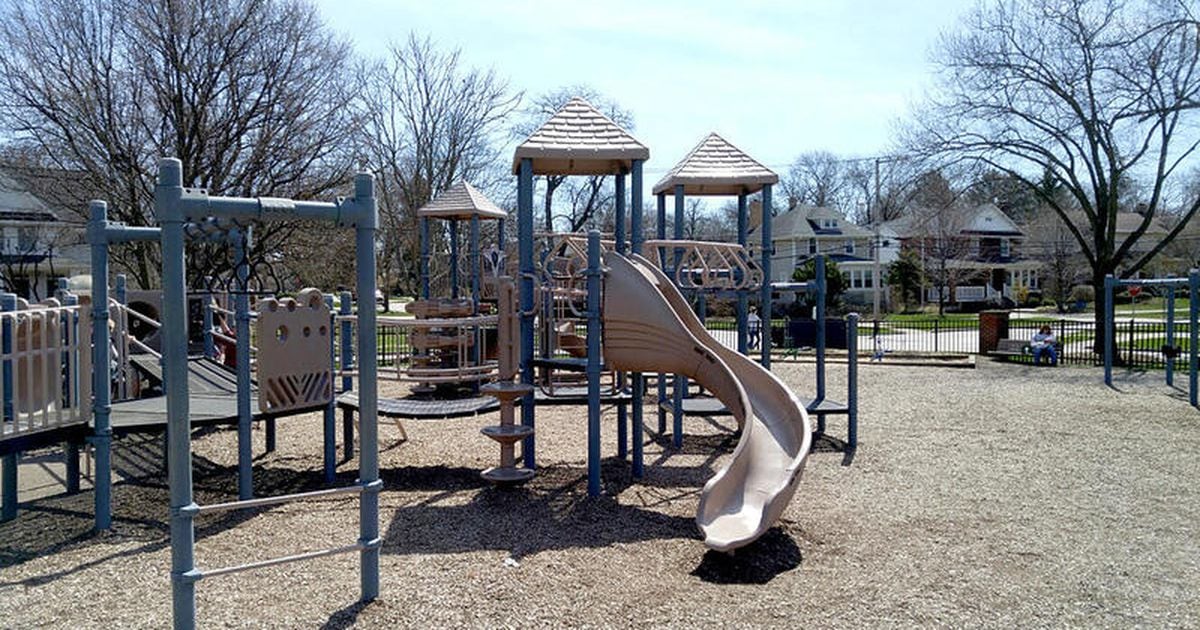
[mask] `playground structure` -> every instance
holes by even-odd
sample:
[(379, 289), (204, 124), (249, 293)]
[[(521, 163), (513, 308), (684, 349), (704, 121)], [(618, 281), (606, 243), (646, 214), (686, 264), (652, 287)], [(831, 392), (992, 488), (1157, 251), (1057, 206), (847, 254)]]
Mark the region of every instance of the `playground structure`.
[(1115, 322), (1114, 291), (1120, 287), (1153, 287), (1166, 289), (1166, 319), (1164, 323), (1164, 343), (1161, 350), (1167, 359), (1165, 363), (1165, 381), (1168, 387), (1175, 387), (1175, 359), (1184, 352), (1176, 342), (1176, 291), (1186, 286), (1189, 299), (1188, 330), (1189, 336), (1188, 353), (1188, 391), (1189, 401), (1192, 406), (1200, 408), (1200, 388), (1197, 383), (1200, 372), (1200, 294), (1200, 270), (1192, 269), (1186, 278), (1138, 279), (1119, 279), (1110, 274), (1106, 276), (1104, 286), (1105, 331), (1104, 336), (1104, 381), (1107, 386), (1113, 387), (1113, 370), (1115, 351)]
[[(815, 291), (823, 321), (823, 276), (811, 283), (770, 286), (769, 227), (765, 229), (761, 263), (752, 258), (746, 244), (746, 196), (762, 192), (766, 214), (777, 176), (714, 134), (707, 138), (673, 171), (659, 200), (659, 238), (647, 241), (642, 234), (642, 167), (650, 151), (581, 99), (574, 99), (516, 150), (513, 170), (518, 176), (518, 256), (514, 283), (503, 260), (505, 214), (464, 181), (421, 210), (421, 298), (408, 307), (416, 318), (379, 317), (375, 311), (375, 204), (371, 177), (358, 175), (353, 197), (333, 203), (281, 199), (212, 197), (202, 190), (186, 188), (179, 160), (161, 161), (154, 203), (160, 227), (134, 227), (108, 222), (105, 203), (93, 201), (88, 233), (94, 271), (90, 313), (72, 300), (3, 314), (4, 422), (4, 511), (16, 511), (16, 452), (66, 440), (78, 488), (78, 443), (85, 437), (95, 451), (96, 529), (111, 527), (111, 447), (115, 431), (165, 429), (171, 508), (172, 585), (176, 626), (191, 627), (195, 621), (195, 583), (206, 578), (338, 553), (360, 552), (362, 600), (378, 595), (378, 416), (444, 418), (500, 410), (500, 423), (482, 432), (500, 445), (500, 464), (481, 473), (498, 484), (525, 481), (536, 471), (536, 406), (587, 405), (588, 494), (600, 494), (601, 405), (617, 406), (618, 456), (631, 458), (634, 477), (644, 476), (646, 374), (658, 374), (660, 435), (666, 435), (665, 412), (674, 412), (673, 443), (680, 446), (688, 403), (705, 400), (688, 394), (689, 378), (713, 394), (710, 412), (732, 415), (741, 437), (731, 462), (705, 485), (696, 519), (710, 547), (726, 551), (750, 543), (775, 522), (792, 497), (813, 439), (810, 412), (824, 429), (825, 414), (845, 413), (849, 419), (848, 449), (856, 447), (855, 352), (850, 352), (850, 393), (845, 406), (824, 400), (824, 327), (818, 327), (818, 398), (805, 404), (771, 373), (770, 303), (773, 289)], [(217, 569), (196, 568), (193, 520), (209, 513), (343, 495), (360, 497), (358, 541), (337, 547)], [(253, 223), (298, 218), (321, 220), (357, 231), (357, 309), (345, 292), (335, 314), (332, 296), (305, 289), (294, 299), (263, 296), (251, 311), (248, 256)], [(274, 447), (274, 419), (287, 415), (323, 410), (325, 482), (334, 482), (336, 407), (347, 413), (342, 431), (348, 460), (354, 452), (352, 412), (359, 413), (359, 479), (354, 485), (273, 497), (254, 498), (250, 446), (252, 421), (267, 420), (267, 449)], [(533, 233), (534, 175), (616, 175), (616, 234)], [(237, 423), (239, 500), (200, 507), (192, 498), (190, 429), (209, 423)], [(211, 285), (200, 291), (203, 354), (190, 356), (183, 246), (188, 239), (231, 244), (235, 274), (224, 301), (214, 300)], [(164, 250), (160, 321), (132, 307), (123, 277), (117, 275), (113, 299), (108, 288), (108, 246), (128, 242), (159, 242)], [(738, 244), (683, 240), (681, 232), (684, 194), (738, 194), (739, 238)], [(734, 295), (738, 303), (737, 349), (728, 348), (703, 328), (707, 298)], [(432, 219), (449, 221), (449, 298), (431, 297)], [(764, 329), (760, 365), (747, 358), (747, 306), (755, 291), (761, 296)], [(130, 399), (133, 367), (157, 378), (165, 395), (156, 399)], [(494, 277), (483, 277), (479, 240), (482, 220), (496, 221), (498, 247), (489, 255)], [(417, 399), (378, 399), (379, 377), (413, 383)], [(461, 294), (458, 222), (468, 221), (469, 299)], [(675, 193), (676, 239), (666, 239), (665, 189)], [(398, 330), (412, 350), (376, 345), (386, 329)], [(237, 356), (232, 375), (213, 361), (220, 343)], [(132, 331), (139, 325), (156, 337), (152, 344)], [(673, 400), (665, 398), (668, 374), (675, 375)], [(92, 382), (78, 377), (93, 365), (116, 368), (92, 370)], [(61, 398), (54, 386), (60, 373), (66, 382)], [(232, 335), (216, 322), (233, 318)], [(40, 415), (39, 426), (20, 421)], [(725, 158), (705, 165), (716, 151)]]

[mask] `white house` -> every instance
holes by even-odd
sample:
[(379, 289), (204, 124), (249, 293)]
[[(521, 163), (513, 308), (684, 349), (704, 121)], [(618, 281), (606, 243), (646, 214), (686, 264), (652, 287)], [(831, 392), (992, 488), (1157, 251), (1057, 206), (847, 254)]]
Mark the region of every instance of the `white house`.
[(85, 244), (85, 225), (78, 216), (58, 211), (31, 192), (16, 173), (0, 167), (0, 282), (4, 289), (27, 299), (40, 300), (52, 295), (58, 278), (90, 273), (89, 250)]

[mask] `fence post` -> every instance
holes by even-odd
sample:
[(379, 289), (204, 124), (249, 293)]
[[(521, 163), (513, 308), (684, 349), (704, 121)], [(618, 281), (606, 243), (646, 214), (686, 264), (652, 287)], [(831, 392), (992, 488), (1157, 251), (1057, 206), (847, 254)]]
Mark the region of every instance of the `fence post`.
[(1127, 359), (1127, 366), (1131, 368), (1135, 366), (1134, 342), (1135, 336), (1134, 330), (1135, 326), (1135, 320), (1131, 318), (1129, 321), (1129, 325), (1127, 337), (1128, 342)]
[[(0, 522), (15, 519), (17, 513), (18, 493), (18, 473), (20, 452), (12, 452), (2, 456), (3, 469), (2, 473), (2, 488), (0, 500)], [(2, 369), (3, 387), (3, 422), (15, 422), (13, 398), (13, 366), (10, 358), (13, 351), (13, 337), (15, 329), (12, 318), (4, 318), (2, 324), (2, 349), (5, 356)], [(0, 310), (7, 311), (17, 310), (17, 298), (15, 294), (4, 293), (0, 295)]]
[(1105, 313), (1104, 321), (1105, 325), (1103, 344), (1104, 348), (1104, 379), (1106, 385), (1112, 386), (1112, 370), (1114, 355), (1114, 336), (1116, 332), (1115, 319), (1115, 310), (1113, 306), (1113, 288), (1116, 281), (1111, 273), (1105, 276), (1104, 285), (1103, 306)]
[(940, 320), (936, 319), (934, 321), (934, 352), (939, 354), (939, 336)]

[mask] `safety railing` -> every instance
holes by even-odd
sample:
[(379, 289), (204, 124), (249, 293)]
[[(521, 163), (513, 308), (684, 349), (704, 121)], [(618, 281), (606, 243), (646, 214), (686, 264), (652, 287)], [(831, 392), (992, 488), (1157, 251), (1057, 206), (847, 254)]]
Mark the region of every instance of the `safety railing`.
[[(418, 318), (377, 316), (378, 377), (405, 382), (414, 382), (434, 384), (486, 380), (495, 375), (497, 367), (492, 346), (496, 337), (498, 318), (495, 314), (460, 318)], [(351, 339), (358, 334), (357, 316), (352, 314), (338, 314), (334, 328), (339, 337), (348, 335)], [(350, 360), (338, 360), (337, 377), (357, 377), (358, 373)], [(339, 338), (334, 347), (343, 347)]]
[(89, 320), (86, 310), (77, 305), (62, 306), (54, 299), (38, 305), (18, 304), (18, 310), (0, 311), (0, 398), (5, 406), (0, 441), (62, 427), (87, 423), (91, 416), (91, 380)]
[[(705, 290), (754, 290), (760, 288), (764, 279), (763, 269), (753, 258), (747, 248), (735, 243), (688, 240), (647, 240), (644, 244), (647, 250), (662, 250), (667, 256), (652, 256), (648, 257), (656, 264), (665, 259), (668, 263), (667, 271), (678, 286), (684, 289)], [(679, 259), (678, 266), (674, 261)]]

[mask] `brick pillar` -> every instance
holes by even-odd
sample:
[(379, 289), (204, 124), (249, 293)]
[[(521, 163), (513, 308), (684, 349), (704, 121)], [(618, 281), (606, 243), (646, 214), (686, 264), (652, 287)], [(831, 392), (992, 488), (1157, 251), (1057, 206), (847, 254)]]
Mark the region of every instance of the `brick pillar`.
[(992, 310), (980, 312), (978, 329), (979, 339), (979, 353), (984, 354), (989, 353), (997, 349), (999, 340), (1008, 338), (1009, 311)]

